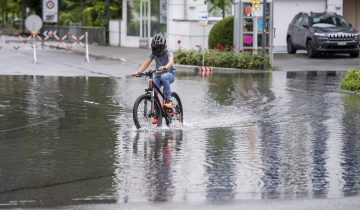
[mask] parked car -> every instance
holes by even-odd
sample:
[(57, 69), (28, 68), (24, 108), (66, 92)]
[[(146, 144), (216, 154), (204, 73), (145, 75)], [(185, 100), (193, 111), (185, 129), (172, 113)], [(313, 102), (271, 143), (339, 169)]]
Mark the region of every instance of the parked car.
[(287, 52), (290, 54), (294, 54), (298, 50), (303, 49), (307, 51), (308, 57), (312, 58), (321, 53), (349, 53), (351, 57), (359, 57), (359, 41), (360, 35), (358, 31), (341, 16), (334, 13), (306, 13), (302, 12), (297, 14), (289, 25), (287, 33)]

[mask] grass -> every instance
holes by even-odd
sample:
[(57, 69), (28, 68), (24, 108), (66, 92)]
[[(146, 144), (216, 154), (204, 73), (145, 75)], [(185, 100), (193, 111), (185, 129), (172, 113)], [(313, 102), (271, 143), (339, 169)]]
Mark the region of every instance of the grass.
[(358, 69), (352, 69), (347, 71), (343, 76), (341, 80), (340, 85), (341, 89), (357, 92), (360, 92), (360, 68)]

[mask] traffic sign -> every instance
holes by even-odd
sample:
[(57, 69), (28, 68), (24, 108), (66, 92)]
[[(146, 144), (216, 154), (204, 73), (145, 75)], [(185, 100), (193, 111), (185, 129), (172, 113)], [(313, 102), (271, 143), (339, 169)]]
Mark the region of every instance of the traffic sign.
[(33, 33), (38, 32), (41, 28), (43, 24), (42, 20), (39, 16), (35, 15), (31, 15), (27, 17), (25, 23), (26, 28)]
[(43, 0), (43, 21), (49, 23), (57, 23), (58, 21), (58, 0)]
[(54, 2), (50, 0), (51, 1), (47, 1), (46, 3), (46, 7), (51, 10), (52, 9), (55, 7), (55, 3)]

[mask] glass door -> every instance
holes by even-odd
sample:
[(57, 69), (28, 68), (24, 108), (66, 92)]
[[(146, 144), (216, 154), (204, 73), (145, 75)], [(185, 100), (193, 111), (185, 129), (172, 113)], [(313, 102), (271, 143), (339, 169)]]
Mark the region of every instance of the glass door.
[(140, 40), (139, 38), (140, 43), (139, 44), (141, 48), (148, 48), (150, 47), (151, 33), (150, 35), (151, 29), (151, 4), (150, 0), (140, 0)]

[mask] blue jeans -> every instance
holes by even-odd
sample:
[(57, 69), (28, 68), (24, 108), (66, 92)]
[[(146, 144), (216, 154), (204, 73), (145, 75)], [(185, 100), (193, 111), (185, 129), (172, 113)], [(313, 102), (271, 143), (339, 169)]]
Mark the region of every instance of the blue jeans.
[(163, 86), (163, 92), (165, 96), (165, 99), (171, 99), (171, 88), (170, 84), (174, 82), (175, 76), (176, 75), (172, 72), (165, 72), (160, 74), (159, 74), (155, 76), (154, 82), (155, 84), (160, 90), (161, 86)]

